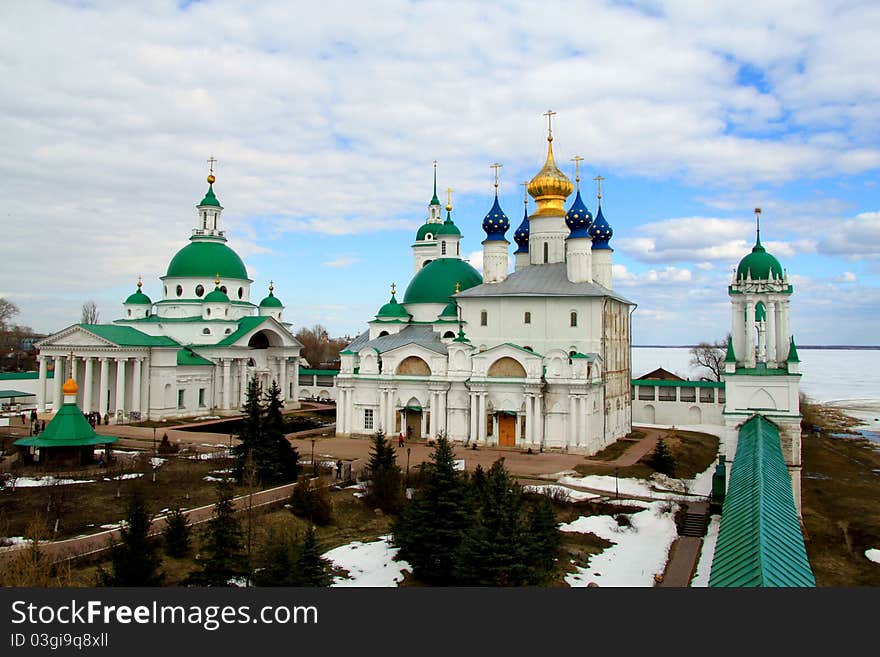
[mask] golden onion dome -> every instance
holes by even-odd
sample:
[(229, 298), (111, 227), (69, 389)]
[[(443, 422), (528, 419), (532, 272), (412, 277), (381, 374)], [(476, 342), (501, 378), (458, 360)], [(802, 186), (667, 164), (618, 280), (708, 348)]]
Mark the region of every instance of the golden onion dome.
[(564, 204), (566, 199), (572, 192), (574, 187), (570, 180), (556, 165), (554, 158), (552, 146), (553, 136), (548, 134), (548, 150), (546, 162), (540, 171), (532, 178), (527, 187), (528, 193), (536, 200), (537, 210), (533, 215), (555, 215), (564, 216), (566, 211)]
[(72, 378), (68, 378), (68, 379), (62, 387), (62, 391), (65, 396), (72, 395), (76, 395), (78, 392), (78, 386), (76, 382)]

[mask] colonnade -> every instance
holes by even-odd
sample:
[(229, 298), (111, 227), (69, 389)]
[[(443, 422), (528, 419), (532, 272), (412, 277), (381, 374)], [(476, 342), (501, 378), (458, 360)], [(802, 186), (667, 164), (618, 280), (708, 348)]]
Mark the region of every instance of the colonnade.
[[(738, 361), (744, 363), (746, 368), (754, 368), (757, 362), (765, 362), (772, 367), (787, 360), (790, 336), (789, 311), (789, 299), (772, 300), (750, 298), (743, 300), (733, 300), (732, 331), (735, 355)], [(759, 323), (756, 319), (757, 302), (764, 303), (765, 320)]]
[[(142, 412), (142, 393), (148, 383), (145, 379), (149, 369), (143, 367), (146, 356), (74, 356), (70, 361), (70, 371), (66, 373), (79, 384), (82, 397), (81, 408), (85, 413), (97, 411), (104, 415), (110, 412), (133, 411), (138, 413)], [(49, 400), (48, 389), (48, 364), (51, 358), (54, 362), (54, 376), (52, 382), (52, 396), (53, 408), (56, 412), (60, 408), (62, 397), (62, 389), (65, 379), (65, 363), (69, 357), (57, 356), (39, 356), (39, 376), (37, 392), (37, 409), (39, 413), (45, 412)], [(110, 368), (111, 362), (115, 364), (115, 394), (114, 407), (110, 408)], [(126, 394), (126, 378), (130, 363), (132, 385), (130, 399)], [(94, 397), (95, 387), (95, 360), (99, 363), (97, 399)]]

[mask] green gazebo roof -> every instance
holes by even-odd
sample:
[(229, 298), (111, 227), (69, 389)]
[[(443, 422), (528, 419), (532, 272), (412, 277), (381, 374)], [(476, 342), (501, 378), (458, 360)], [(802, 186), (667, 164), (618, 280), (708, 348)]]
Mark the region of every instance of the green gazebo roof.
[(118, 442), (118, 437), (98, 435), (86, 419), (79, 407), (74, 403), (64, 403), (47, 426), (45, 430), (36, 436), (19, 439), (14, 444), (18, 445), (44, 448), (90, 446)]

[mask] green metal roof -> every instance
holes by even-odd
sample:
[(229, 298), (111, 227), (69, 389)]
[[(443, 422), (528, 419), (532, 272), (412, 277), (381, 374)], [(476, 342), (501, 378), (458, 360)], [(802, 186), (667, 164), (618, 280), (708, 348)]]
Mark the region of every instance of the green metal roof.
[(228, 303), (230, 300), (227, 294), (225, 293), (217, 286), (214, 290), (207, 294), (204, 298), (204, 302), (223, 303)]
[(17, 440), (14, 444), (23, 446), (46, 447), (71, 447), (104, 444), (117, 442), (118, 438), (112, 436), (98, 435), (88, 422), (79, 407), (74, 403), (64, 403), (42, 433), (36, 436)]
[(438, 230), (443, 224), (431, 223), (426, 223), (419, 228), (417, 232), (416, 241), (422, 241), (426, 239), (427, 234), (437, 235)]
[(37, 392), (26, 392), (15, 390), (0, 390), (0, 399), (12, 399), (20, 397), (26, 397), (35, 396)]
[(206, 193), (205, 197), (203, 199), (199, 204), (199, 206), (209, 206), (220, 207), (220, 204), (214, 193), (212, 184), (209, 184), (209, 188)]
[(729, 335), (725, 359), (725, 362), (736, 362), (734, 348), (731, 335), (730, 337)]
[(146, 295), (139, 289), (135, 293), (131, 294), (125, 301), (124, 303), (127, 304), (152, 305), (150, 298)]
[(460, 290), (464, 291), (482, 283), (482, 277), (470, 264), (463, 260), (448, 257), (436, 259), (421, 269), (412, 280), (406, 290), (403, 303), (437, 303), (446, 305), (449, 301), (450, 296), (455, 293), (456, 283), (460, 284)]
[(216, 346), (228, 346), (233, 344), (244, 335), (270, 318), (267, 316), (252, 316), (245, 317), (240, 320), (238, 329), (229, 335), (225, 337), (222, 341), (218, 342)]
[(679, 380), (642, 379), (641, 379), (632, 379), (632, 385), (650, 387), (689, 387), (712, 388), (724, 388), (725, 384), (723, 382), (705, 381)]
[(377, 313), (376, 318), (402, 318), (408, 321), (410, 317), (404, 306), (397, 302), (396, 297), (393, 293), (390, 300), (390, 301), (382, 306)]
[(199, 241), (192, 241), (184, 247), (172, 258), (167, 271), (166, 277), (194, 277), (213, 278), (217, 275), (223, 278), (249, 280), (246, 268), (240, 257), (227, 245), (219, 241)]
[[(24, 372), (6, 372), (0, 373), (0, 380), (31, 380), (39, 378), (39, 371), (26, 371)], [(54, 370), (49, 370), (47, 373), (47, 378), (54, 378)]]
[(300, 368), (299, 372), (301, 376), (302, 375), (314, 375), (335, 376), (339, 374), (339, 370), (312, 369), (306, 368)]
[(177, 353), (177, 365), (180, 366), (205, 366), (203, 365), (214, 366), (213, 362), (195, 353), (189, 348), (182, 348)]
[(714, 587), (814, 587), (815, 580), (808, 561), (792, 491), (791, 479), (782, 454), (778, 427), (762, 416), (755, 415), (740, 427), (738, 445), (731, 472), (729, 488), (723, 505), (721, 525), (713, 559), (709, 586)]
[(79, 324), (80, 327), (119, 346), (147, 346), (151, 347), (178, 346), (178, 342), (166, 336), (150, 336), (131, 327), (108, 324)]
[(789, 353), (787, 358), (787, 362), (800, 362), (793, 335), (790, 339), (790, 348)]
[(283, 308), (283, 304), (278, 298), (274, 296), (274, 293), (270, 290), (268, 296), (263, 299), (259, 305), (261, 308), (270, 307)]
[(756, 280), (765, 280), (771, 278), (771, 273), (774, 278), (781, 279), (783, 275), (782, 267), (778, 260), (762, 246), (758, 237), (752, 252), (745, 256), (740, 262), (737, 269), (737, 280), (743, 279), (750, 275), (751, 279)]

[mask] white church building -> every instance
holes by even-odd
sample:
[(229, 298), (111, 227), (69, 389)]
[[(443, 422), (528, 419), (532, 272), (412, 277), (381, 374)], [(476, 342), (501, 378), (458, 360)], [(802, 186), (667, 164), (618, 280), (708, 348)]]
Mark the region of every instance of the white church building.
[(514, 272), (510, 272), (509, 220), (499, 205), (497, 171), (494, 202), (483, 221), (483, 277), (461, 257), (461, 232), (452, 219), (452, 204), (447, 200), (445, 220), (436, 193), (436, 175), (427, 220), (418, 230), (413, 248), (414, 275), (399, 302), (393, 284), (390, 301), (380, 309), (365, 331), (343, 351), (337, 380), (337, 436), (405, 433), (414, 439), (444, 435), (461, 443), (594, 453), (631, 431), (630, 366), (631, 314), (636, 305), (612, 289), (612, 230), (598, 206), (595, 218), (586, 207), (578, 190), (568, 210), (564, 205), (576, 187), (555, 163), (550, 131), (545, 164), (526, 187), (536, 204), (515, 231)]
[[(78, 383), (77, 405), (86, 413), (97, 411), (117, 422), (183, 416), (238, 413), (244, 400), (248, 381), (256, 375), (266, 389), (273, 380), (278, 383), (287, 408), (297, 408), (300, 345), (283, 319), (284, 307), (270, 284), (268, 295), (257, 304), (251, 301), (251, 281), (243, 260), (226, 243), (225, 231), (220, 228), (221, 206), (213, 190), (215, 179), (212, 170), (206, 195), (197, 206), (196, 224), (189, 242), (173, 256), (161, 281), (163, 298), (155, 303), (142, 290), (142, 284), (123, 302), (122, 317), (108, 324), (74, 324), (39, 341), (39, 376), (36, 393), (38, 413), (45, 412), (50, 402), (58, 409), (62, 384), (69, 375)], [(51, 379), (46, 375), (51, 368), (55, 373)]]

